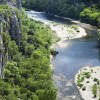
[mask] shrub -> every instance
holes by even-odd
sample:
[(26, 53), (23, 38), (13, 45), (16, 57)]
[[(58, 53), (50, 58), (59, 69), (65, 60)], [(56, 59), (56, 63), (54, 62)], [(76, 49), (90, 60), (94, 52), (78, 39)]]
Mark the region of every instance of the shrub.
[(92, 87), (92, 91), (95, 98), (97, 95), (97, 85), (95, 83)]
[(73, 29), (77, 30), (78, 29), (77, 25), (74, 25), (74, 24), (70, 27)]
[(91, 74), (90, 76), (90, 72), (85, 72), (84, 74), (86, 78), (90, 78)]
[(97, 82), (99, 80), (96, 78), (94, 78), (94, 81)]
[(85, 85), (82, 89), (84, 92), (86, 89)]
[(89, 81), (86, 82), (89, 83)]

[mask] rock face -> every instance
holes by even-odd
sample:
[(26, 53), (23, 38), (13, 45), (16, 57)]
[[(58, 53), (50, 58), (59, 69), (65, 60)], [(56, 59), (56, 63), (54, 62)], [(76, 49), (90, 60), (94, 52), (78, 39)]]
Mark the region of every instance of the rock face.
[(6, 0), (0, 0), (0, 4), (5, 4), (6, 2)]
[(3, 42), (1, 34), (0, 37), (0, 76), (3, 77)]
[(3, 49), (3, 37), (2, 39), (3, 26), (4, 17), (1, 13), (0, 16), (0, 76), (3, 77), (3, 54), (4, 56)]
[(18, 9), (21, 9), (22, 6), (21, 1), (22, 0), (16, 0), (16, 4)]
[(10, 6), (18, 7), (16, 8), (21, 9), (22, 6), (21, 1), (22, 0), (16, 0), (14, 1), (10, 0), (6, 0), (6, 3), (12, 5)]
[[(19, 18), (18, 18), (16, 13), (13, 11), (13, 7), (18, 7), (16, 8), (21, 9), (21, 0), (14, 0), (16, 1), (8, 0), (0, 0), (0, 5), (3, 4), (8, 4), (8, 6), (12, 8), (11, 14), (10, 18), (9, 15), (8, 17), (6, 13), (5, 15), (1, 13), (0, 14), (0, 77), (3, 78), (4, 77), (3, 72), (4, 65), (5, 65), (8, 59), (6, 59), (10, 57), (6, 57), (9, 55), (7, 55), (7, 51), (4, 49), (3, 38), (2, 34), (5, 32), (9, 34), (10, 34), (10, 35), (13, 41), (14, 39), (17, 45), (20, 45), (20, 23)], [(5, 57), (5, 61), (3, 60)]]
[(9, 32), (13, 40), (15, 40), (17, 45), (20, 45), (20, 30), (19, 23), (20, 23), (17, 17), (15, 12), (13, 12), (12, 15), (12, 17), (10, 21), (10, 28)]

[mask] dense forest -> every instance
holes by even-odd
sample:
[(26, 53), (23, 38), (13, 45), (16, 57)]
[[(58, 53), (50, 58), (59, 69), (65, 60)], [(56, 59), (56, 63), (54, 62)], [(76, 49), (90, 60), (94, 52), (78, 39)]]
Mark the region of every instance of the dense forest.
[(27, 8), (36, 10), (40, 11), (44, 11), (50, 14), (55, 14), (61, 16), (69, 17), (70, 18), (79, 19), (83, 22), (89, 23), (93, 25), (95, 25), (99, 27), (100, 25), (100, 0), (29, 0), (31, 1), (27, 0), (23, 0), (23, 6)]
[[(56, 96), (56, 90), (52, 81), (52, 71), (50, 67), (50, 46), (52, 41), (51, 38), (51, 33), (52, 31), (43, 24), (39, 22), (35, 21), (32, 20), (28, 18), (24, 10), (19, 10), (16, 8), (11, 6), (11, 7), (7, 5), (0, 5), (0, 13), (5, 17), (3, 17), (5, 21), (1, 26), (3, 30), (2, 31), (0, 35), (1, 36), (3, 37), (3, 47), (4, 49), (1, 48), (0, 50), (0, 54), (2, 53), (4, 54), (3, 59), (4, 62), (6, 62), (5, 64), (5, 68), (3, 69), (4, 74), (3, 79), (1, 77), (0, 82), (0, 100), (46, 100), (55, 100)], [(17, 25), (19, 22), (20, 24), (19, 28), (20, 30), (20, 39), (18, 39), (17, 34), (15, 38), (13, 34), (17, 29), (18, 28)], [(15, 23), (17, 18), (18, 18), (18, 23), (17, 23)], [(15, 24), (15, 29), (14, 31), (14, 26)], [(12, 26), (13, 31), (11, 29)], [(14, 23), (12, 22), (14, 21), (15, 21)], [(13, 25), (11, 24), (12, 23), (13, 23)], [(13, 16), (14, 14), (14, 18)]]

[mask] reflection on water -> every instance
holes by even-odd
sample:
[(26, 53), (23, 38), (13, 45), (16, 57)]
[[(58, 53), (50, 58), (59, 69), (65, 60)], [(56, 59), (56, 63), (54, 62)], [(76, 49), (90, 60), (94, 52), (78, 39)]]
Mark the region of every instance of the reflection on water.
[(85, 66), (98, 66), (100, 65), (99, 56), (99, 51), (97, 47), (97, 43), (95, 39), (83, 40), (77, 39), (79, 40), (69, 40), (63, 41), (63, 45), (65, 42), (65, 44), (69, 44), (69, 45), (63, 48), (62, 48), (58, 45), (56, 45), (55, 49), (60, 53), (54, 58), (52, 62), (54, 66), (54, 70), (55, 74), (63, 73), (63, 75), (64, 75), (69, 79), (74, 79), (75, 74), (76, 74), (79, 69)]
[[(100, 51), (98, 47), (97, 46), (97, 41), (96, 43), (97, 37), (97, 33), (96, 28), (87, 24), (79, 23), (76, 24), (78, 25), (85, 28), (89, 36), (89, 38), (81, 39), (71, 40), (67, 40), (56, 44), (55, 47), (55, 49), (60, 53), (55, 57), (53, 58), (52, 63), (54, 67), (54, 76), (53, 78), (58, 88), (58, 100), (82, 100), (81, 95), (79, 93), (78, 89), (77, 89), (75, 84), (74, 83), (74, 77), (78, 70), (85, 66), (91, 66), (91, 67), (95, 66), (99, 66), (100, 64)], [(74, 21), (57, 17), (49, 16), (44, 13), (40, 12), (30, 11), (32, 12), (27, 12), (28, 16), (32, 18), (34, 17), (40, 20), (41, 21), (49, 21), (58, 22), (60, 24), (65, 24), (70, 25), (74, 23)]]
[[(99, 66), (100, 64), (100, 51), (97, 44), (96, 39), (79, 39), (75, 40), (68, 40), (64, 41), (61, 43), (55, 46), (55, 48), (59, 53), (52, 61), (52, 63), (54, 67), (54, 72), (55, 76), (60, 77), (60, 80), (56, 78), (55, 79), (57, 86), (59, 87), (58, 100), (82, 100), (81, 96), (80, 96), (78, 91), (73, 81), (74, 81), (74, 77), (78, 70), (85, 66), (91, 66), (91, 67), (95, 66)], [(63, 44), (68, 44), (63, 47), (63, 46), (60, 45)], [(62, 74), (65, 78), (62, 78), (61, 76)], [(68, 84), (71, 83), (71, 84), (69, 87)], [(63, 80), (65, 79), (65, 81)], [(63, 84), (64, 83), (66, 84)]]

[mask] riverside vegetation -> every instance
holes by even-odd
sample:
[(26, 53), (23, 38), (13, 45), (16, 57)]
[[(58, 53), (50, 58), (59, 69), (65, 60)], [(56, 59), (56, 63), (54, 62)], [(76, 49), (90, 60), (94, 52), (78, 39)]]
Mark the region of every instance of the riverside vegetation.
[[(23, 3), (23, 7), (30, 9), (41, 11), (45, 11), (47, 14), (51, 14), (55, 15), (62, 16), (70, 18), (73, 18), (81, 21), (82, 22), (88, 23), (98, 27), (99, 29), (100, 25), (100, 1), (98, 0), (33, 0), (27, 1), (29, 0), (23, 0), (22, 5)], [(98, 38), (100, 38), (100, 32), (98, 32)]]
[[(3, 47), (4, 47), (3, 51), (5, 55), (8, 55), (8, 59), (4, 69), (4, 78), (2, 79), (0, 79), (0, 100), (18, 100), (18, 98), (21, 100), (55, 100), (56, 98), (56, 92), (57, 92), (52, 80), (52, 71), (50, 67), (50, 46), (52, 43), (51, 36), (51, 32), (53, 32), (42, 23), (37, 21), (34, 21), (28, 18), (24, 10), (20, 10), (20, 12), (17, 8), (13, 8), (13, 9), (6, 5), (0, 5), (0, 14), (2, 11), (2, 15), (6, 16), (8, 18), (12, 18), (12, 11), (14, 11), (17, 15), (18, 18), (20, 22), (20, 31), (21, 29), (20, 36), (20, 45), (18, 45), (14, 39), (13, 40), (11, 33), (10, 35), (9, 30), (5, 24), (3, 26), (3, 30), (4, 30), (1, 34), (3, 37)], [(8, 27), (10, 27), (9, 25), (8, 23)], [(5, 57), (2, 59), (6, 59)]]
[(89, 23), (93, 25), (95, 25), (99, 27), (100, 25), (100, 1), (98, 0), (29, 0), (31, 1), (27, 0), (23, 0), (23, 6), (27, 8), (40, 11), (44, 11), (49, 14), (53, 14), (56, 15), (54, 14), (61, 16), (63, 16), (71, 18), (79, 19), (83, 22)]

